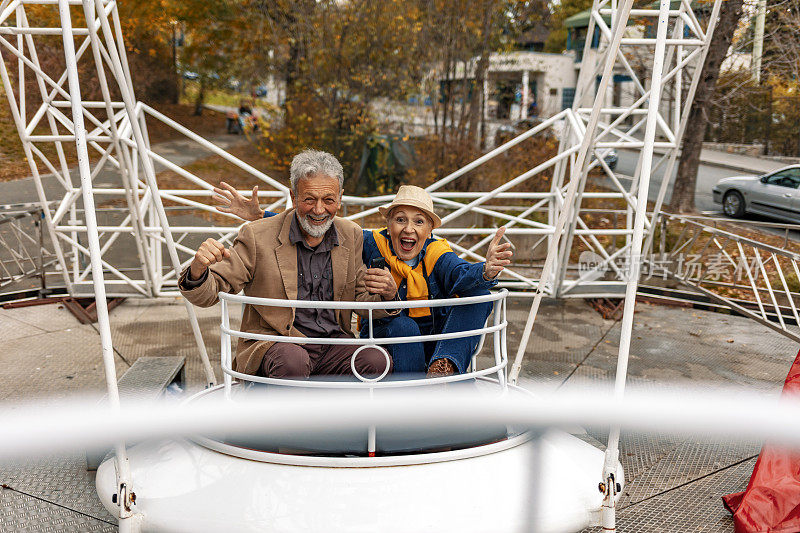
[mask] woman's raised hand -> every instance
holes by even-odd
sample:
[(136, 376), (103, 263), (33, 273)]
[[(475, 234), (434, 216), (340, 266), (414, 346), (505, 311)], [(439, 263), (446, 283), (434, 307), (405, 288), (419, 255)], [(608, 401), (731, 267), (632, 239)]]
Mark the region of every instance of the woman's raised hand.
[(258, 186), (253, 187), (251, 198), (248, 199), (242, 195), (233, 187), (225, 182), (220, 182), (220, 188), (214, 187), (213, 190), (215, 194), (212, 198), (221, 205), (215, 206), (218, 211), (225, 213), (229, 213), (248, 221), (252, 221), (257, 220), (263, 217), (263, 212), (259, 205), (257, 194), (258, 190)]
[(511, 249), (511, 243), (507, 242), (500, 244), (502, 238), (506, 228), (501, 226), (496, 232), (487, 250), (484, 266), (483, 276), (487, 280), (493, 279), (499, 275), (506, 265), (510, 264), (513, 253)]
[(390, 300), (394, 298), (397, 292), (397, 286), (389, 268), (367, 268), (364, 279), (365, 285), (369, 293), (374, 294), (380, 294), (384, 300)]

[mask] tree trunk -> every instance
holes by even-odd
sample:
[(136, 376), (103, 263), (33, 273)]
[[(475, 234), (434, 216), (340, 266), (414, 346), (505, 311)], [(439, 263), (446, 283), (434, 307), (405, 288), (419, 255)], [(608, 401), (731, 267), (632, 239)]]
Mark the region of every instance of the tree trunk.
[(289, 109), (295, 102), (300, 91), (301, 79), (300, 65), (304, 57), (304, 52), (301, 45), (297, 39), (292, 39), (288, 47), (288, 52), (289, 58), (286, 64), (285, 81), (284, 110)]
[(485, 98), (484, 91), (484, 83), (486, 79), (489, 63), (489, 51), (485, 49), (475, 68), (475, 87), (473, 88), (471, 101), (469, 106), (470, 112), (467, 135), (468, 143), (473, 146), (478, 147), (480, 142), (478, 135), (478, 129), (481, 122), (484, 111), (484, 102)]
[(181, 93), (180, 87), (181, 81), (181, 77), (178, 70), (177, 53), (177, 43), (176, 24), (172, 24), (172, 39), (171, 43), (172, 59), (172, 69), (174, 80), (174, 93), (172, 99), (172, 104), (179, 104), (179, 100)]
[(484, 103), (485, 99), (484, 88), (484, 83), (486, 79), (489, 65), (490, 48), (489, 43), (491, 28), (493, 3), (489, 3), (484, 7), (483, 18), (483, 28), (481, 48), (481, 55), (475, 67), (474, 77), (475, 81), (475, 86), (472, 92), (472, 97), (470, 103), (470, 112), (467, 135), (467, 140), (470, 145), (480, 148), (480, 139), (478, 133), (479, 125), (483, 125)]
[(725, 58), (738, 22), (741, 17), (743, 0), (722, 0), (720, 17), (713, 35), (689, 115), (683, 139), (681, 156), (672, 193), (670, 208), (673, 212), (683, 213), (696, 211), (694, 197), (701, 150), (707, 124), (707, 112), (709, 102), (714, 96), (721, 64)]
[(194, 116), (201, 116), (202, 114), (205, 95), (206, 84), (205, 77), (201, 75), (198, 92), (195, 100), (194, 111)]

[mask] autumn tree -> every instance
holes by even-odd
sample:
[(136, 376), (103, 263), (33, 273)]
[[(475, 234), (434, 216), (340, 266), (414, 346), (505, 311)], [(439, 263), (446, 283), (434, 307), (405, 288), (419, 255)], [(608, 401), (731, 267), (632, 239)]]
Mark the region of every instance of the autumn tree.
[(695, 97), (690, 110), (683, 138), (681, 155), (671, 199), (670, 209), (675, 212), (695, 212), (695, 194), (697, 174), (700, 160), (700, 155), (708, 121), (708, 111), (709, 101), (713, 98), (722, 63), (732, 42), (734, 33), (733, 29), (737, 28), (742, 15), (742, 0), (723, 0), (716, 28), (712, 37), (696, 90)]
[(591, 8), (592, 4), (592, 0), (561, 0), (560, 2), (551, 4), (552, 13), (549, 19), (549, 26), (551, 30), (545, 43), (544, 52), (559, 53), (565, 50), (567, 45), (567, 29), (564, 25), (566, 19), (576, 14)]
[(211, 88), (223, 85), (238, 74), (242, 64), (249, 56), (243, 54), (242, 50), (244, 46), (240, 30), (243, 19), (242, 5), (232, 0), (213, 2), (187, 2), (177, 7), (175, 15), (180, 22), (185, 33), (185, 40), (180, 59), (183, 67), (197, 74), (198, 88), (194, 104), (196, 116), (201, 114), (207, 90)]
[(544, 0), (386, 0), (379, 2), (368, 0), (241, 0), (247, 23), (239, 30), (242, 56), (260, 58), (264, 76), (270, 74), (285, 82), (285, 97), (280, 110), (265, 121), (261, 146), (278, 167), (285, 166), (296, 149), (304, 145), (323, 147), (341, 157), (345, 166), (354, 174), (366, 139), (379, 128), (374, 105), (385, 101), (388, 107), (379, 112), (382, 117), (392, 116), (391, 102), (405, 100), (410, 94), (429, 94), (437, 124), (436, 133), (442, 140), (442, 151), (450, 151), (449, 144), (473, 146), (478, 142), (484, 100), (483, 87), (491, 53), (507, 48), (516, 35), (547, 10)]
[(778, 79), (785, 83), (791, 80), (800, 81), (800, 0), (777, 0), (768, 3), (765, 21), (765, 32), (763, 46), (762, 77)]
[(479, 139), (479, 130), (484, 114), (484, 87), (492, 54), (513, 49), (516, 38), (536, 23), (540, 23), (547, 12), (547, 4), (540, 0), (435, 0), (421, 3), (425, 21), (426, 41), (432, 44), (428, 60), (433, 68), (427, 80), (427, 91), (431, 101), (436, 134), (440, 143), (438, 166), (442, 168), (458, 166), (473, 155)]
[(177, 0), (149, 0), (138, 2), (119, 2), (118, 7), (129, 64), (137, 97), (152, 103), (160, 103), (164, 102), (177, 103), (178, 97), (177, 74), (171, 53), (173, 29)]
[(421, 26), (420, 14), (413, 3), (403, 0), (375, 2), (369, 0), (292, 2), (280, 0), (259, 0), (253, 4), (254, 27), (264, 28), (261, 39), (253, 45), (268, 51), (271, 72), (286, 81), (286, 96), (281, 111), (265, 124), (262, 148), (278, 167), (287, 166), (292, 154), (302, 145), (314, 145), (338, 155), (350, 173), (355, 171), (365, 140), (377, 127), (370, 105), (376, 98), (400, 98), (417, 87), (426, 70), (424, 59), (428, 44), (420, 38)]

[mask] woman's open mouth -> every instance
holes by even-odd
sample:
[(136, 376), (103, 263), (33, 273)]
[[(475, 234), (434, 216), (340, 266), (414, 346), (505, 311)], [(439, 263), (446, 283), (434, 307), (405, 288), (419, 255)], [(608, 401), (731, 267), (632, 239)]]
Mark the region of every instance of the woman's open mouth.
[(405, 252), (412, 252), (416, 244), (416, 240), (412, 239), (407, 239), (401, 238), (400, 241), (400, 246), (401, 250)]

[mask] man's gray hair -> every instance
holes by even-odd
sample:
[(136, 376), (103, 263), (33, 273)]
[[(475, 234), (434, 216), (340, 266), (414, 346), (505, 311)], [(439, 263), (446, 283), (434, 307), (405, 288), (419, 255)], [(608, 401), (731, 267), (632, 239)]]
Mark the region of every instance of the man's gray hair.
[(338, 179), (340, 192), (343, 190), (343, 169), (336, 157), (329, 153), (317, 150), (306, 149), (295, 156), (292, 161), (290, 169), (290, 185), (293, 192), (297, 194), (298, 181), (304, 178), (315, 175), (320, 174), (332, 177)]

